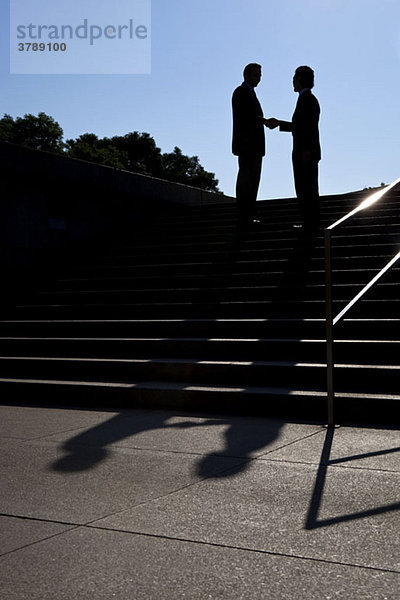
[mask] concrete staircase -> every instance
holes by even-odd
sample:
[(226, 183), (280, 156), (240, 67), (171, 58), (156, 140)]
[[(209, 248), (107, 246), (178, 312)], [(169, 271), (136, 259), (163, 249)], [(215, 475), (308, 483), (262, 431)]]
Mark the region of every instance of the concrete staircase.
[[(319, 420), (326, 419), (325, 298), (323, 235), (310, 243), (294, 225), (299, 222), (295, 199), (259, 202), (260, 225), (254, 225), (245, 238), (236, 235), (236, 212), (234, 204), (219, 204), (174, 210), (132, 238), (86, 256), (54, 276), (53, 280), (4, 311), (0, 323), (0, 401), (31, 404), (123, 407), (171, 407), (184, 410), (234, 412)], [(400, 399), (400, 305), (399, 268), (394, 267), (337, 329), (335, 347), (335, 381), (338, 420), (394, 423)], [(400, 248), (400, 192), (392, 191), (376, 205), (358, 215), (334, 237), (334, 311), (338, 312)], [(360, 203), (366, 193), (356, 193), (322, 198), (323, 226), (329, 225)]]

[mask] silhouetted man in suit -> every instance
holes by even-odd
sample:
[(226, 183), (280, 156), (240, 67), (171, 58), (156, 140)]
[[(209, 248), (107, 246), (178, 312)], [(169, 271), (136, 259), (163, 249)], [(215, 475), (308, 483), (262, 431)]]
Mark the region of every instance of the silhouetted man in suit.
[(308, 233), (314, 233), (319, 229), (320, 215), (318, 180), (318, 164), (321, 158), (321, 153), (319, 137), (319, 123), (320, 107), (318, 101), (311, 91), (314, 85), (314, 72), (309, 66), (301, 66), (296, 69), (293, 79), (294, 91), (299, 93), (298, 99), (294, 113), (290, 122), (280, 121), (273, 119), (263, 119), (264, 124), (273, 129), (279, 125), (280, 131), (288, 131), (293, 133), (293, 149), (292, 156), (295, 187), (300, 209), (304, 222), (304, 230)]
[(265, 151), (265, 138), (262, 118), (263, 112), (254, 90), (261, 79), (261, 66), (255, 63), (250, 63), (245, 68), (243, 73), (244, 79), (243, 83), (234, 90), (232, 98), (233, 126), (232, 153), (238, 156), (239, 168), (236, 185), (236, 195), (240, 224), (245, 226), (252, 222), (259, 222), (254, 218), (256, 207), (256, 202), (261, 173), (262, 161)]

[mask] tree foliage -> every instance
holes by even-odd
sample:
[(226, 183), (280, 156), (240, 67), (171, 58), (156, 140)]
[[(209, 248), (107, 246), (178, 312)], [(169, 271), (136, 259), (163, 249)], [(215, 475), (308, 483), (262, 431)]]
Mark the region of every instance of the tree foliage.
[(0, 139), (9, 142), (30, 147), (35, 149), (56, 152), (61, 152), (63, 149), (63, 131), (59, 124), (50, 116), (46, 115), (44, 112), (40, 112), (37, 117), (31, 114), (27, 114), (23, 117), (18, 117), (14, 120), (10, 115), (6, 114), (0, 121)]
[(99, 138), (93, 133), (85, 133), (74, 139), (69, 139), (63, 142), (63, 131), (59, 124), (51, 117), (42, 112), (36, 117), (30, 114), (14, 119), (6, 113), (0, 121), (0, 140), (40, 150), (62, 153), (70, 157), (97, 163), (116, 168), (173, 181), (211, 191), (219, 192), (218, 183), (214, 173), (208, 172), (202, 167), (197, 156), (190, 157), (183, 154), (179, 147), (175, 147), (172, 153), (162, 153), (155, 141), (148, 133), (131, 132), (121, 136)]
[(173, 153), (163, 153), (163, 163), (165, 171), (165, 178), (169, 180), (211, 191), (217, 191), (218, 180), (215, 180), (214, 174), (206, 171), (201, 165), (197, 156), (190, 157), (183, 154), (179, 147), (175, 147)]
[(77, 138), (76, 140), (71, 139), (67, 140), (65, 145), (66, 153), (69, 157), (94, 162), (121, 169), (126, 169), (126, 162), (118, 149), (110, 144), (104, 143), (104, 140), (99, 140), (95, 134), (89, 133), (85, 133)]

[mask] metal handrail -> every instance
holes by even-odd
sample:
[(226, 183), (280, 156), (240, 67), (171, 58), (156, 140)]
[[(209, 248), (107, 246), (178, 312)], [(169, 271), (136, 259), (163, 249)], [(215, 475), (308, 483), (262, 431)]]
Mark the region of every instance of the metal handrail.
[(378, 274), (367, 284), (363, 288), (334, 318), (333, 313), (332, 286), (332, 266), (331, 262), (332, 254), (332, 232), (355, 215), (374, 204), (395, 187), (400, 184), (400, 178), (381, 190), (374, 193), (353, 210), (324, 230), (325, 248), (325, 274), (326, 296), (326, 326), (327, 354), (327, 403), (328, 425), (334, 425), (335, 421), (334, 414), (334, 342), (333, 329), (335, 325), (341, 321), (348, 312), (375, 284), (395, 263), (400, 257), (400, 250)]

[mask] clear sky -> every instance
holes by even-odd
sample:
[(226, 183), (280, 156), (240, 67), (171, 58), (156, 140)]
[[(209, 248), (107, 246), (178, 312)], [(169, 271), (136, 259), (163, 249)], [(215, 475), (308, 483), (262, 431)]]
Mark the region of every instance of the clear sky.
[[(242, 69), (248, 62), (257, 62), (263, 65), (263, 77), (256, 91), (266, 116), (290, 120), (297, 97), (292, 88), (292, 74), (298, 65), (309, 64), (315, 71), (315, 93), (321, 104), (320, 132), (323, 157), (320, 168), (320, 190), (323, 194), (344, 192), (391, 182), (400, 175), (400, 0), (151, 0), (151, 74), (139, 75), (9, 75), (9, 0), (0, 0), (0, 115), (8, 113), (15, 117), (42, 111), (54, 117), (63, 128), (65, 140), (90, 131), (101, 137), (119, 135), (134, 131), (150, 133), (164, 153), (178, 145), (185, 154), (198, 156), (203, 166), (216, 174), (223, 192), (233, 196), (238, 161), (231, 155), (231, 97), (233, 89), (242, 82)], [(267, 155), (265, 159), (259, 198), (276, 198), (294, 195), (291, 167), (291, 135), (267, 130)], [(66, 0), (52, 0), (62, 8)], [(116, 8), (119, 0), (110, 0)], [(97, 0), (102, 5), (109, 0)]]

